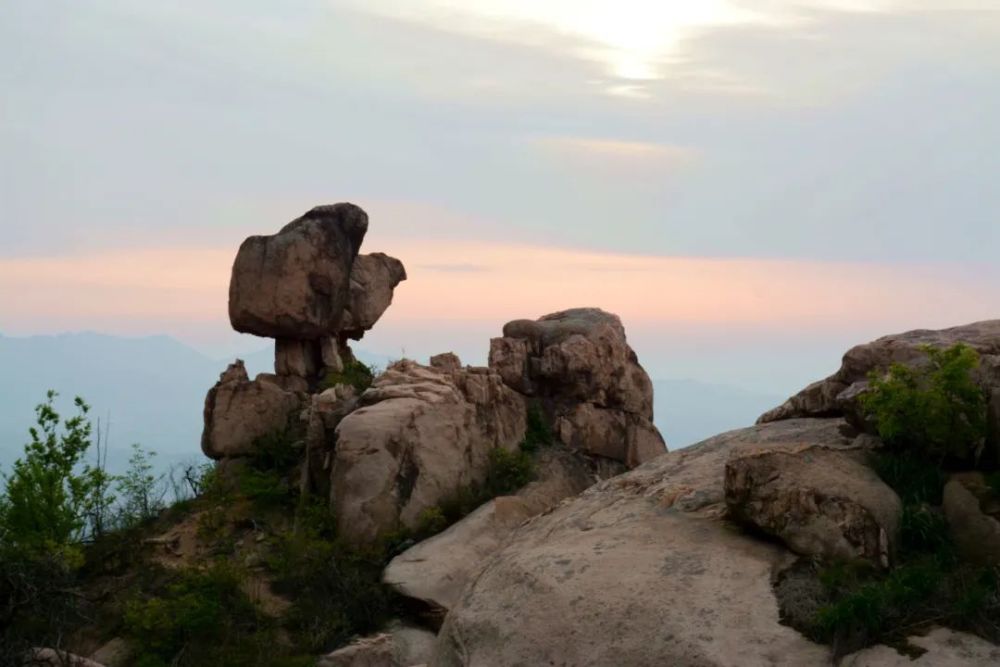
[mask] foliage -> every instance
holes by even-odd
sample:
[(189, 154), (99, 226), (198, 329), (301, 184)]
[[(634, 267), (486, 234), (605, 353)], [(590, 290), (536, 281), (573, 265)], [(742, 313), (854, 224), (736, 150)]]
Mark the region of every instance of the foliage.
[(926, 346), (922, 349), (927, 356), (927, 363), (916, 368), (894, 363), (884, 375), (874, 372), (870, 375), (870, 390), (861, 396), (861, 405), (866, 414), (873, 419), (879, 435), (889, 448), (896, 451), (905, 450), (939, 464), (947, 460), (976, 460), (983, 449), (987, 427), (986, 402), (983, 390), (974, 381), (972, 374), (979, 364), (978, 354), (967, 345), (959, 344), (945, 349)]
[(532, 452), (536, 451), (541, 447), (553, 444), (554, 439), (543, 412), (540, 406), (536, 401), (529, 404), (527, 411), (527, 419), (525, 435), (520, 447), (523, 451)]
[(125, 634), (143, 651), (135, 660), (139, 665), (218, 665), (267, 664), (261, 659), (270, 652), (270, 631), (273, 624), (259, 613), (241, 587), (241, 574), (230, 565), (214, 564), (205, 570), (188, 569), (180, 571), (156, 596), (142, 592), (127, 603), (124, 615)]
[(911, 503), (915, 504), (928, 503), (936, 506), (941, 503), (943, 487), (946, 481), (946, 475), (934, 461), (916, 455), (910, 452), (876, 451), (871, 458), (872, 467), (882, 480), (895, 490), (904, 504)]
[(126, 528), (146, 521), (158, 515), (164, 507), (165, 488), (157, 488), (163, 477), (154, 475), (151, 460), (155, 452), (144, 450), (137, 444), (133, 444), (128, 469), (125, 474), (116, 478), (116, 487), (122, 498), (120, 527)]
[(37, 426), (30, 429), (31, 442), (24, 447), (24, 457), (15, 461), (11, 475), (5, 475), (5, 489), (0, 502), (0, 542), (30, 551), (45, 552), (63, 552), (72, 549), (86, 534), (88, 516), (93, 516), (95, 507), (107, 505), (103, 492), (107, 487), (108, 478), (103, 470), (82, 463), (83, 456), (91, 445), (91, 424), (87, 417), (89, 406), (79, 397), (74, 401), (78, 414), (62, 422), (53, 405), (57, 393), (49, 391), (45, 402), (36, 407)]
[(393, 541), (387, 538), (370, 547), (352, 547), (337, 538), (334, 521), (327, 505), (318, 499), (312, 498), (300, 505), (296, 518), (296, 530), (282, 534), (268, 563), (275, 576), (275, 590), (295, 601), (284, 621), (300, 649), (315, 652), (330, 650), (355, 635), (372, 633), (389, 620), (395, 596), (381, 581), (381, 573), (393, 554)]
[(345, 363), (342, 371), (338, 372), (330, 371), (321, 382), (323, 390), (338, 385), (350, 385), (360, 394), (370, 387), (377, 373), (375, 367), (354, 359)]

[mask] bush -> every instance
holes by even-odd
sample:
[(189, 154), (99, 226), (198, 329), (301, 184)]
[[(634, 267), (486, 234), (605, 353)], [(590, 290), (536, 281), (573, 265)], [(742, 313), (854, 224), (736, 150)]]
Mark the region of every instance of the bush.
[(861, 407), (874, 422), (879, 435), (890, 450), (911, 452), (916, 456), (940, 464), (946, 461), (977, 461), (982, 452), (987, 428), (986, 402), (983, 390), (973, 380), (972, 374), (979, 364), (978, 353), (962, 343), (942, 350), (925, 345), (923, 350), (927, 356), (927, 364), (914, 368), (894, 363), (884, 375), (874, 372), (870, 375), (870, 390), (861, 396)]
[(330, 388), (340, 384), (352, 386), (360, 394), (370, 387), (376, 375), (376, 368), (354, 359), (344, 363), (344, 369), (339, 372), (330, 372), (326, 375), (321, 384), (323, 389)]
[(136, 659), (137, 664), (221, 665), (262, 664), (258, 659), (269, 651), (268, 620), (260, 616), (254, 605), (242, 590), (240, 574), (230, 566), (216, 564), (205, 570), (182, 570), (157, 596), (141, 593), (127, 603), (124, 615), (125, 635), (143, 650)]
[(536, 451), (543, 446), (548, 446), (552, 444), (554, 440), (552, 434), (540, 405), (536, 401), (529, 404), (527, 411), (527, 419), (525, 435), (520, 447), (523, 451), (532, 452)]

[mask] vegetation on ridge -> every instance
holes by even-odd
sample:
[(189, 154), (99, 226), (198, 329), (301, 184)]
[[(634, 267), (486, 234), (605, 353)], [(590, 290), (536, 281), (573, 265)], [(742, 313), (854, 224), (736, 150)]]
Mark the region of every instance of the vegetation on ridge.
[[(787, 619), (810, 638), (831, 644), (837, 657), (873, 644), (886, 643), (914, 653), (906, 638), (936, 624), (972, 632), (1000, 643), (1000, 568), (980, 566), (964, 561), (954, 545), (941, 505), (943, 488), (948, 477), (944, 466), (978, 461), (986, 438), (986, 401), (972, 375), (979, 362), (976, 352), (963, 344), (944, 349), (925, 348), (928, 363), (911, 369), (896, 363), (883, 375), (872, 373), (869, 391), (861, 397), (861, 406), (885, 444), (884, 449), (872, 455), (872, 468), (900, 496), (903, 506), (893, 567), (885, 572), (865, 564), (837, 562), (807, 565), (806, 577), (817, 577), (820, 588), (812, 605), (813, 615)], [(1000, 487), (992, 491), (1000, 500)]]

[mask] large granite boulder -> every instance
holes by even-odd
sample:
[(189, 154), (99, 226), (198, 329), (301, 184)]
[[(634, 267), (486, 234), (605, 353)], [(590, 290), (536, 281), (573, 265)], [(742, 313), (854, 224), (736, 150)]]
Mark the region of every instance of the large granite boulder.
[[(942, 503), (945, 516), (948, 522), (950, 534), (957, 549), (964, 559), (985, 566), (1000, 566), (1000, 507), (996, 507), (996, 498), (980, 473), (955, 474), (944, 486)], [(984, 511), (984, 504), (991, 512)]]
[(591, 461), (578, 454), (554, 445), (540, 452), (537, 464), (537, 478), (514, 495), (495, 498), (443, 532), (419, 543), (393, 559), (384, 571), (383, 580), (401, 595), (419, 601), (432, 610), (442, 615), (456, 603), (466, 585), (478, 575), (490, 556), (499, 549), (518, 527), (530, 518), (550, 509), (565, 499), (577, 495), (597, 481), (623, 471), (621, 464), (600, 469)]
[(502, 337), (491, 340), (489, 364), (511, 388), (539, 401), (554, 424), (556, 433), (564, 443), (588, 453), (621, 461), (633, 467), (667, 451), (662, 436), (653, 424), (652, 383), (628, 343), (620, 319), (614, 315), (595, 308), (579, 308), (547, 315), (537, 320), (515, 320), (504, 326)]
[(218, 382), (209, 391), (206, 397), (204, 411), (204, 425), (201, 444), (204, 455), (214, 459), (245, 457), (253, 453), (254, 443), (260, 438), (284, 431), (293, 426), (305, 402), (305, 395), (282, 388), (274, 376), (263, 375), (252, 381), (248, 377), (243, 361), (238, 359), (222, 373)]
[(727, 505), (732, 516), (782, 540), (790, 549), (802, 555), (847, 561), (865, 560), (883, 568), (889, 567), (902, 511), (901, 499), (864, 462), (864, 448), (854, 452), (811, 445), (806, 445), (793, 451), (768, 450), (735, 456), (727, 462), (725, 472), (725, 492)]
[(791, 666), (829, 664), (829, 651), (781, 623), (772, 583), (772, 575), (796, 557), (780, 545), (737, 531), (725, 521), (724, 475), (726, 462), (732, 455), (754, 450), (800, 450), (804, 443), (838, 450), (856, 447), (853, 431), (840, 419), (800, 419), (753, 427), (717, 436), (698, 445), (660, 456), (628, 473), (596, 484), (574, 499), (523, 524), (471, 582), (445, 619), (431, 664), (441, 666), (554, 664), (580, 667), (612, 665)]
[(942, 330), (917, 330), (886, 336), (869, 343), (854, 347), (845, 354), (840, 369), (826, 379), (813, 383), (782, 404), (759, 417), (758, 424), (799, 417), (847, 416), (858, 422), (857, 397), (868, 387), (868, 376), (871, 371), (885, 371), (894, 363), (917, 365), (925, 362), (926, 355), (921, 348), (926, 345), (943, 349), (962, 342), (979, 352), (981, 364), (976, 373), (976, 379), (986, 392), (989, 400), (989, 450), (995, 453), (1000, 449), (1000, 320), (990, 320)]
[(525, 432), (526, 414), (523, 398), (503, 384), (499, 376), (485, 368), (466, 368), (450, 371), (402, 360), (391, 365), (360, 398), (359, 407), (338, 424), (331, 480), (331, 500), (341, 535), (354, 542), (367, 542), (400, 526), (415, 528), (422, 512), (456, 493), (461, 488), (484, 480), (492, 448), (516, 449)]
[(229, 314), (232, 327), (240, 332), (275, 338), (316, 339), (339, 332), (344, 310), (349, 304), (351, 270), (368, 226), (368, 215), (353, 204), (342, 203), (316, 207), (285, 226), (277, 234), (248, 237), (241, 245), (233, 266), (229, 294)]

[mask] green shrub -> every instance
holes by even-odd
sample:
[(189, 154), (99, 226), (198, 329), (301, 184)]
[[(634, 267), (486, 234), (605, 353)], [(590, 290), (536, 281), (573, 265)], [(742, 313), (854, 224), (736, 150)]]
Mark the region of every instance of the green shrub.
[(526, 429), (524, 438), (520, 446), (522, 450), (529, 452), (537, 451), (541, 447), (551, 445), (554, 440), (544, 414), (540, 406), (536, 400), (528, 404)]
[(983, 390), (977, 385), (972, 376), (979, 363), (978, 353), (963, 343), (944, 349), (925, 346), (923, 350), (927, 356), (927, 363), (916, 368), (894, 363), (884, 375), (873, 371), (870, 377), (870, 390), (861, 396), (861, 407), (874, 422), (879, 435), (889, 448), (897, 451), (904, 450), (939, 464), (947, 460), (976, 461), (983, 450), (987, 428), (986, 402)]
[(925, 503), (936, 505), (941, 503), (943, 489), (947, 476), (936, 462), (919, 456), (911, 452), (885, 451), (876, 451), (871, 458), (871, 465), (880, 478), (893, 489), (904, 503), (920, 504)]
[(329, 388), (339, 385), (350, 385), (360, 394), (370, 387), (376, 375), (376, 368), (354, 359), (344, 363), (344, 369), (339, 372), (330, 372), (326, 375), (321, 384), (323, 389)]
[(239, 660), (247, 657), (247, 649), (255, 643), (266, 644), (262, 641), (269, 626), (243, 591), (240, 574), (231, 566), (216, 564), (206, 570), (183, 570), (158, 594), (141, 593), (127, 603), (123, 619), (126, 636), (143, 649), (136, 661), (140, 664), (176, 664), (189, 665), (240, 664)]
[(534, 461), (528, 452), (522, 450), (512, 451), (497, 447), (492, 449), (489, 454), (489, 461), (484, 492), (488, 499), (499, 496), (513, 493), (533, 480), (535, 473)]
[[(53, 405), (57, 392), (49, 391), (45, 402), (36, 407), (37, 426), (30, 429), (31, 442), (25, 446), (23, 457), (15, 461), (11, 475), (4, 475), (5, 488), (0, 500), (0, 543), (40, 552), (77, 551), (76, 545), (85, 537), (93, 525), (101, 526), (104, 522), (103, 510), (110, 505), (106, 492), (110, 478), (102, 469), (83, 464), (83, 457), (91, 445), (91, 422), (86, 418), (90, 408), (79, 396), (73, 401), (78, 411), (77, 415), (62, 422)], [(88, 518), (96, 518), (95, 522), (88, 526)]]

